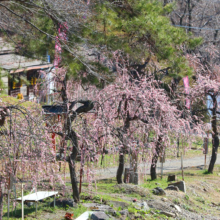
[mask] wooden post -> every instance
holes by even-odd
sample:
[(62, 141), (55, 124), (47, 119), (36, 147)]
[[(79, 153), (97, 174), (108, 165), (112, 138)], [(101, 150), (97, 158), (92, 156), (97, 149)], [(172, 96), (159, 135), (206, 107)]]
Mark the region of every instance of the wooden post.
[(177, 139), (177, 157), (181, 156), (179, 154), (179, 136)]
[(163, 161), (162, 159), (161, 168), (161, 180), (163, 177)]
[(7, 218), (9, 219), (10, 203), (10, 189), (8, 189), (8, 199), (7, 203), (8, 201), (7, 208)]
[(205, 154), (204, 168), (205, 170), (206, 168), (206, 156), (208, 153), (208, 137), (206, 138), (204, 138), (203, 147), (203, 154)]
[(183, 182), (184, 181), (184, 177), (183, 168), (183, 153), (181, 151), (181, 163), (182, 177)]
[(56, 152), (56, 146), (55, 133), (52, 133), (52, 141), (54, 152)]
[(0, 219), (2, 219), (3, 213), (3, 195), (2, 182), (2, 178), (0, 175)]
[(21, 191), (22, 195), (21, 196), (22, 210), (22, 220), (24, 220), (24, 209), (23, 196), (23, 182), (21, 185)]
[(37, 218), (37, 201), (35, 201), (35, 215)]

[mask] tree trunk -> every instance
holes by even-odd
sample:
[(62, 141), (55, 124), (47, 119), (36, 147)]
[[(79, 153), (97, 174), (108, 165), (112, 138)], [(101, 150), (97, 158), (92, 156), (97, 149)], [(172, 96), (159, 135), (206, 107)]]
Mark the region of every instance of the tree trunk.
[(156, 169), (157, 165), (157, 163), (159, 155), (161, 149), (161, 145), (162, 137), (159, 136), (156, 146), (156, 150), (155, 148), (156, 151), (152, 159), (151, 168), (150, 170), (151, 180), (153, 180), (157, 179)]
[(217, 152), (219, 144), (219, 140), (218, 136), (214, 136), (216, 137), (212, 137), (212, 154), (208, 170), (209, 173), (213, 173), (214, 167), (217, 157)]
[(73, 154), (71, 154), (71, 158), (69, 162), (70, 175), (71, 179), (72, 188), (73, 192), (73, 196), (74, 202), (78, 203), (79, 201), (79, 193), (77, 180), (76, 176), (75, 165), (75, 158), (73, 158)]
[(217, 119), (216, 112), (218, 107), (217, 102), (216, 96), (214, 93), (212, 96), (213, 105), (212, 114), (212, 154), (211, 159), (208, 170), (209, 173), (213, 173), (214, 167), (217, 157), (217, 153), (219, 145), (219, 140), (217, 128)]
[(119, 164), (116, 177), (117, 181), (118, 184), (122, 184), (123, 183), (122, 179), (122, 175), (124, 170), (124, 153), (125, 152), (121, 151), (119, 153)]
[(73, 130), (70, 133), (69, 137), (72, 142), (73, 146), (72, 152), (69, 158), (69, 165), (71, 181), (73, 193), (73, 198), (76, 203), (79, 202), (79, 193), (77, 180), (75, 166), (75, 162), (78, 152), (78, 142), (76, 134)]
[(152, 159), (151, 167), (150, 172), (151, 176), (151, 180), (153, 180), (157, 179), (157, 175), (156, 170), (158, 158), (159, 155), (157, 155), (155, 154)]

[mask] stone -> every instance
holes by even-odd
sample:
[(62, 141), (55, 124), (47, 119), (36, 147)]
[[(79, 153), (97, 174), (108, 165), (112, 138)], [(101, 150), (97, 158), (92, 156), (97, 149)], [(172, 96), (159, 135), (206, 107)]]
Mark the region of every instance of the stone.
[(85, 220), (89, 219), (89, 215), (90, 217), (92, 213), (91, 211), (87, 211), (85, 212), (75, 219), (76, 220)]
[(155, 187), (157, 188), (153, 189), (152, 193), (153, 191), (153, 194), (158, 195), (166, 195), (166, 192), (160, 187)]
[(126, 210), (122, 210), (118, 212), (123, 216), (126, 216), (127, 217), (129, 213), (127, 209)]
[(174, 207), (177, 211), (181, 213), (182, 212), (181, 208), (177, 205), (172, 205), (172, 207)]
[(154, 215), (157, 214), (152, 210), (149, 212)]
[(110, 219), (108, 215), (104, 212), (99, 211), (97, 212), (93, 212), (92, 216), (91, 214), (91, 219), (94, 220), (105, 220)]
[(167, 202), (168, 200), (169, 199), (162, 197), (164, 198), (161, 198), (162, 201)]
[(34, 202), (25, 202), (25, 204), (29, 207), (33, 206), (34, 204)]
[(173, 185), (170, 185), (166, 188), (164, 189), (167, 190), (179, 191), (179, 188), (178, 187)]
[(113, 208), (108, 205), (101, 204), (95, 203), (83, 203), (82, 205), (85, 207), (90, 208), (90, 210), (95, 211), (107, 212), (111, 214), (111, 215), (115, 215), (116, 213), (116, 212)]
[[(61, 207), (65, 208), (68, 207), (76, 207), (77, 205), (74, 201), (73, 199), (58, 199), (55, 201), (55, 205)], [(54, 202), (52, 202), (51, 201), (50, 206), (54, 206)]]
[(136, 213), (134, 217), (136, 219), (140, 219), (141, 218), (141, 214), (137, 213)]
[(136, 185), (138, 185), (138, 172), (134, 172), (134, 179), (133, 183)]
[(124, 183), (133, 183), (134, 181), (134, 173), (133, 169), (129, 168), (125, 168), (124, 175)]
[(163, 211), (161, 211), (160, 214), (166, 215), (168, 217), (173, 217), (173, 219), (176, 215), (177, 214), (169, 212)]
[(185, 182), (184, 181), (181, 181), (177, 182), (169, 184), (167, 185), (170, 186), (171, 185), (176, 186), (180, 189), (179, 190), (185, 193), (186, 193), (186, 189)]
[(146, 201), (142, 201), (144, 202), (136, 203), (136, 207), (137, 205), (141, 210), (146, 211), (150, 210), (150, 209)]
[(176, 181), (176, 175), (169, 175), (168, 178), (167, 182), (168, 180), (168, 182), (172, 181)]

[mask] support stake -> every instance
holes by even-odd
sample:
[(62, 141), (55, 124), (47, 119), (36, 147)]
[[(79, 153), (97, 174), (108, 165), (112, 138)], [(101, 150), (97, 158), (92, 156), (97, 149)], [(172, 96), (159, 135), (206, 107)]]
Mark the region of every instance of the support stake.
[(183, 168), (183, 153), (181, 151), (181, 163), (182, 177), (183, 182), (184, 181), (184, 177)]
[(21, 191), (22, 195), (21, 197), (22, 207), (22, 220), (24, 220), (24, 209), (23, 196), (23, 182), (21, 185), (21, 189), (22, 193)]
[(10, 206), (10, 190), (8, 190), (8, 200), (7, 213), (7, 217), (9, 220), (9, 216)]

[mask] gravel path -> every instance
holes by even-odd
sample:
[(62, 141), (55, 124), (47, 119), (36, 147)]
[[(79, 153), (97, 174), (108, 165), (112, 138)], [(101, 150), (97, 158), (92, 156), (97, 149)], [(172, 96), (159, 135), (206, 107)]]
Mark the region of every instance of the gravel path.
[[(98, 170), (95, 171), (96, 180), (97, 179), (99, 179), (112, 178), (116, 176), (117, 168), (118, 167), (114, 167), (112, 168), (106, 168)], [(169, 172), (181, 170), (181, 158), (177, 158), (179, 159), (171, 160), (167, 160), (163, 165), (163, 172)], [(186, 159), (183, 160), (183, 166), (184, 168), (191, 167), (204, 166), (204, 156), (200, 156), (198, 157), (197, 157)], [(142, 173), (149, 174), (150, 174), (149, 165), (151, 164), (142, 164), (138, 167), (142, 169)], [(208, 155), (206, 161), (206, 167), (207, 169), (210, 161), (211, 155)], [(161, 163), (158, 163), (157, 166), (157, 173), (159, 174), (161, 170)], [(217, 157), (216, 164), (220, 164), (220, 152)]]

